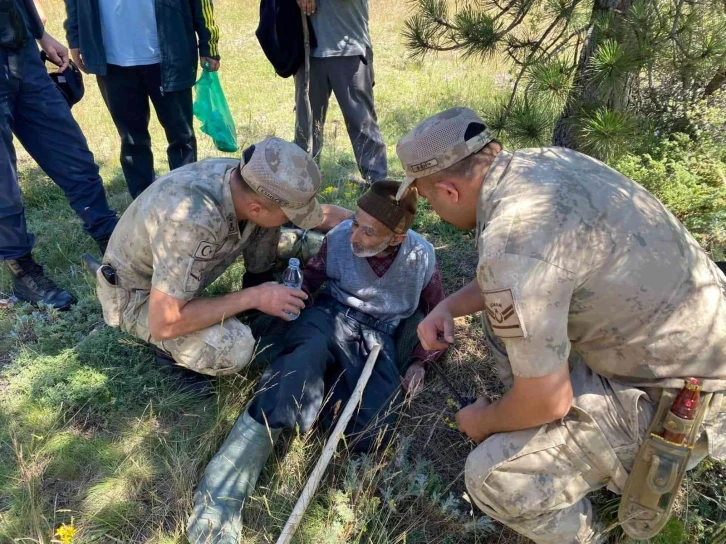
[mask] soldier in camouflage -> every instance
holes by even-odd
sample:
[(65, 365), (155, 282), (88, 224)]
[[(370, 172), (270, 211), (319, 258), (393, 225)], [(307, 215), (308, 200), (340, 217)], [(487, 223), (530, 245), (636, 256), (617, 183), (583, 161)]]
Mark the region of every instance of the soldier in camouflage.
[(251, 361), (256, 343), (249, 328), (234, 316), (251, 308), (289, 321), (288, 313), (298, 314), (303, 307), (306, 293), (274, 283), (266, 283), (214, 298), (200, 298), (201, 292), (242, 254), (247, 272), (259, 273), (270, 269), (274, 262), (281, 226), (289, 220), (302, 229), (313, 228), (323, 221), (324, 214), (315, 197), (321, 182), (320, 172), (312, 158), (295, 145), (277, 138), (269, 138), (244, 150), (242, 161), (229, 159), (210, 159), (180, 168), (159, 179), (135, 200), (123, 215), (109, 243), (103, 262), (107, 267), (99, 269), (97, 290), (106, 322), (142, 340), (153, 344), (178, 364), (201, 374), (220, 375), (236, 373)]
[(587, 493), (605, 487), (621, 493), (662, 392), (680, 387), (687, 376), (700, 378), (706, 391), (714, 394), (692, 457), (693, 465), (707, 456), (726, 461), (726, 278), (682, 225), (647, 190), (596, 160), (568, 149), (551, 147), (506, 152), (492, 137), (482, 120), (469, 108), (452, 108), (424, 121), (398, 143), (397, 151), (407, 175), (401, 190), (413, 184), (441, 218), (462, 229), (476, 229), (479, 261), (476, 280), (439, 304), (417, 329), (424, 349), (439, 349), (454, 341), (454, 318), (482, 311), (492, 355), (508, 391), (494, 403), (484, 398), (457, 413), (459, 428), (480, 445), (469, 455), (465, 471), (466, 484), (474, 503), (486, 513), (539, 544), (593, 543), (601, 536)]

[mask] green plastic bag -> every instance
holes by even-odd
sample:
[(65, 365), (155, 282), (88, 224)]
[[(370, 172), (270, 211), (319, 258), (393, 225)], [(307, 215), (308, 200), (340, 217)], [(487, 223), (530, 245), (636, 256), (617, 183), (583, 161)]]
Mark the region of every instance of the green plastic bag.
[(217, 149), (224, 152), (234, 152), (238, 150), (235, 125), (220, 83), (217, 72), (211, 72), (204, 69), (202, 75), (195, 85), (196, 98), (194, 104), (194, 114), (202, 124), (201, 130), (212, 138)]

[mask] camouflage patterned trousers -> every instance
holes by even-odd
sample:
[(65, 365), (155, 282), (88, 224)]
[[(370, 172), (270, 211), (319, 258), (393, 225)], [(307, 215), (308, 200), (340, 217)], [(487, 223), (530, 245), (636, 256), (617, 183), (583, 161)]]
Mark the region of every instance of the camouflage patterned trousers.
[[(149, 292), (138, 290), (131, 292), (118, 288), (111, 290), (99, 283), (98, 293), (104, 312), (106, 322), (144, 341), (152, 344), (169, 353), (177, 363), (196, 372), (213, 376), (237, 373), (251, 362), (256, 343), (249, 327), (235, 318), (225, 319), (222, 323), (176, 339), (156, 342), (151, 337), (148, 326), (148, 304)], [(122, 304), (118, 304), (113, 300), (114, 296), (123, 300)]]
[[(597, 542), (600, 529), (587, 494), (604, 486), (617, 494), (622, 491), (656, 407), (645, 391), (612, 382), (592, 372), (576, 354), (570, 356), (572, 386), (574, 394), (573, 407), (564, 419), (537, 428), (493, 435), (482, 443), (469, 455), (465, 470), (466, 487), (473, 501), (482, 511), (538, 544), (588, 544)], [(511, 385), (511, 370), (502, 341), (493, 336), (485, 318), (485, 326), (496, 365), (506, 385)], [(694, 452), (695, 462), (706, 456), (705, 435), (699, 441)]]

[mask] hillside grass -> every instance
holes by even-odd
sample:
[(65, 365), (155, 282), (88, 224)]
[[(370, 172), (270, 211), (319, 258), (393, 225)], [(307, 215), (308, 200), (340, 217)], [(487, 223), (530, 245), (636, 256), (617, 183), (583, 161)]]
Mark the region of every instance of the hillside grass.
[[(60, 542), (70, 532), (74, 543), (182, 543), (193, 491), (203, 469), (253, 393), (260, 369), (216, 381), (217, 396), (200, 398), (178, 391), (155, 370), (151, 348), (116, 330), (104, 326), (92, 283), (81, 270), (81, 253), (98, 253), (60, 192), (20, 148), (18, 162), (29, 227), (38, 238), (35, 256), (57, 283), (71, 290), (80, 302), (66, 314), (20, 304), (0, 311), (0, 542)], [(525, 540), (473, 509), (464, 496), (463, 466), (472, 444), (453, 428), (454, 412), (450, 396), (440, 381), (429, 375), (425, 390), (406, 404), (393, 445), (384, 452), (357, 458), (341, 446), (295, 540), (300, 543), (521, 543)], [(423, 61), (410, 61), (400, 35), (408, 4), (371, 0), (371, 25), (375, 52), (376, 106), (388, 149), (390, 176), (402, 176), (394, 143), (419, 120), (446, 107), (465, 104), (483, 112), (507, 84), (506, 68), (496, 62), (465, 61), (446, 55)], [(276, 77), (254, 38), (258, 1), (217, 0), (214, 5), (221, 32), (222, 69), (220, 74), (237, 127), (241, 147), (273, 134), (290, 140), (293, 132), (293, 82)], [(276, 541), (326, 437), (316, 429), (306, 435), (286, 437), (277, 447), (245, 512), (245, 544)], [(716, 523), (723, 523), (724, 467), (705, 463), (690, 477), (676, 517), (656, 543), (714, 542)], [(120, 213), (131, 203), (118, 164), (118, 136), (91, 76), (86, 78), (87, 95), (74, 111), (101, 168), (111, 204)], [(462, 393), (499, 395), (501, 390), (484, 344), (478, 318), (460, 319), (457, 340), (443, 366)], [(436, 247), (448, 294), (474, 278), (476, 263), (473, 236), (442, 223), (424, 205), (416, 226)], [(333, 99), (329, 113), (323, 157), (324, 200), (353, 206), (357, 191), (346, 182), (357, 171), (341, 114)], [(239, 288), (242, 267), (237, 263), (209, 289), (214, 295)], [(44, 0), (52, 33), (62, 39), (63, 3), (59, 0)], [(157, 172), (166, 172), (164, 134), (154, 119), (152, 126)], [(612, 520), (618, 499), (603, 491), (595, 499)], [(220, 155), (207, 137), (198, 132), (200, 158)], [(0, 273), (0, 292), (9, 294), (12, 282), (4, 269)], [(612, 541), (622, 540), (618, 531), (611, 532)]]

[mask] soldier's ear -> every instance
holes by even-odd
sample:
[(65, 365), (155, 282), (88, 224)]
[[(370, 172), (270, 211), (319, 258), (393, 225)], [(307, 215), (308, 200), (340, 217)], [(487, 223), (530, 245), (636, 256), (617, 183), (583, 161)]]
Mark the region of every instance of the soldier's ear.
[(265, 210), (262, 204), (253, 199), (248, 202), (248, 210), (249, 218), (253, 220), (259, 218), (264, 211)]
[(440, 196), (444, 196), (448, 200), (458, 203), (460, 195), (458, 190), (456, 186), (452, 183), (448, 181), (439, 181), (434, 184), (436, 189), (440, 192)]

